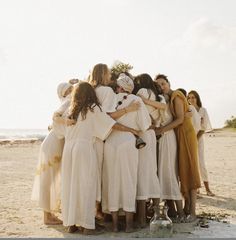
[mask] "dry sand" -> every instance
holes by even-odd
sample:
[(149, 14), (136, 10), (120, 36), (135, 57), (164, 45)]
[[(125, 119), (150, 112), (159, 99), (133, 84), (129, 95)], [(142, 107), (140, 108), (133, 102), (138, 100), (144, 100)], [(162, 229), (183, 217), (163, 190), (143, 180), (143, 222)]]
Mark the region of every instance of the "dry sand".
[[(3, 142), (0, 147), (0, 237), (78, 237), (83, 236), (78, 233), (74, 234), (67, 234), (63, 226), (44, 226), (42, 219), (42, 211), (37, 207), (36, 203), (30, 200), (31, 192), (36, 164), (39, 150), (40, 142), (34, 141), (22, 143), (19, 140), (17, 143)], [(211, 188), (216, 195), (215, 197), (207, 197), (203, 188), (201, 190), (202, 198), (198, 199), (197, 208), (197, 214), (216, 220), (209, 221), (209, 228), (194, 227), (193, 224), (174, 224), (175, 233), (173, 237), (236, 237), (236, 140), (236, 131), (230, 130), (219, 130), (206, 135), (205, 140), (206, 156)], [(138, 232), (129, 234), (121, 233), (115, 234), (108, 232), (98, 237), (109, 237), (113, 236), (122, 237), (148, 237), (148, 228)]]

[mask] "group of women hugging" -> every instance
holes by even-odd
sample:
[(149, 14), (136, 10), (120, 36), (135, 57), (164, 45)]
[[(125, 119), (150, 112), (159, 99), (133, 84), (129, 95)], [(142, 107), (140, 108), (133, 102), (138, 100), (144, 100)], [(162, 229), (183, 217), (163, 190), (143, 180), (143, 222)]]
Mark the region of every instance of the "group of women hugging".
[[(125, 232), (131, 232), (136, 227), (145, 227), (147, 223), (147, 204), (149, 204), (149, 212), (152, 207), (158, 207), (163, 200), (169, 207), (169, 215), (175, 222), (190, 222), (196, 219), (196, 208), (197, 190), (201, 187), (200, 173), (208, 195), (213, 195), (209, 188), (207, 172), (204, 160), (203, 137), (204, 130), (210, 129), (210, 124), (206, 109), (202, 107), (200, 97), (196, 91), (192, 91), (187, 94), (183, 89), (172, 90), (166, 75), (157, 75), (154, 80), (146, 73), (134, 77), (127, 72), (113, 76), (106, 64), (96, 64), (93, 69), (87, 81), (79, 81), (73, 80), (59, 84), (57, 91), (62, 105), (54, 112), (52, 128), (40, 147), (39, 159), (35, 177), (32, 195), (32, 200), (37, 200), (44, 213), (44, 224), (62, 224), (68, 227), (68, 232), (80, 231), (84, 234), (96, 234), (99, 230), (96, 219), (102, 220), (106, 216), (111, 216), (112, 222), (112, 230), (117, 233), (120, 229), (120, 216), (124, 215), (125, 223)], [(136, 145), (137, 135), (147, 145), (139, 149)], [(56, 216), (56, 212), (61, 212), (62, 221)]]

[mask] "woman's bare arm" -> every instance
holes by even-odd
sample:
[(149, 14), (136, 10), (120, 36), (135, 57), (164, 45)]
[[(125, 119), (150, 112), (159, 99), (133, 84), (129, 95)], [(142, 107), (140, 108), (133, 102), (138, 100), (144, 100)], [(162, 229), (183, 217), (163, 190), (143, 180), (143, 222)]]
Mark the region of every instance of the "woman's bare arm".
[(183, 101), (177, 96), (174, 100), (174, 109), (176, 114), (176, 118), (169, 124), (163, 127), (160, 127), (156, 129), (156, 134), (162, 134), (167, 131), (175, 128), (181, 124), (183, 123), (185, 114), (184, 112), (184, 108)]
[(53, 120), (55, 123), (69, 125), (67, 126), (73, 125), (77, 122), (76, 121), (71, 119), (65, 118), (67, 117), (62, 117), (61, 114), (57, 113), (56, 111), (53, 116)]
[(166, 105), (167, 104), (156, 101), (145, 98), (143, 96), (139, 95), (137, 96), (141, 97), (144, 103), (153, 107), (157, 109), (164, 109), (162, 110), (166, 109)]
[(141, 103), (137, 102), (132, 101), (128, 106), (122, 109), (117, 110), (117, 111), (110, 113), (108, 113), (110, 116), (111, 117), (115, 120), (121, 117), (127, 113), (130, 112), (137, 111), (139, 109), (140, 105), (140, 104)]
[(130, 132), (135, 135), (139, 135), (140, 132), (132, 128), (130, 128), (118, 123), (115, 123), (112, 128), (112, 129), (120, 131), (129, 132)]

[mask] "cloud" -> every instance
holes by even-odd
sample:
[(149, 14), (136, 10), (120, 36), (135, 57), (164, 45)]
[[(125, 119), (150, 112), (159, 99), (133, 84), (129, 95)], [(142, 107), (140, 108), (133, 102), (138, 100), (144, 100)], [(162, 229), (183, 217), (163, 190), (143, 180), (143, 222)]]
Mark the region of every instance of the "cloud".
[(235, 51), (236, 49), (236, 27), (229, 26), (223, 25), (218, 25), (205, 18), (202, 18), (191, 24), (185, 33), (184, 34), (182, 38), (183, 41), (186, 45), (195, 49), (208, 49), (212, 49), (216, 50), (220, 52), (224, 52), (230, 50), (231, 52), (231, 50)]
[(236, 56), (236, 26), (230, 26), (217, 24), (213, 22), (206, 18), (201, 18), (191, 24), (180, 37), (169, 42), (164, 46), (165, 51), (170, 52), (174, 50), (184, 52), (184, 55), (189, 54), (196, 53), (200, 52), (201, 53), (213, 52), (217, 54), (223, 54), (228, 53)]

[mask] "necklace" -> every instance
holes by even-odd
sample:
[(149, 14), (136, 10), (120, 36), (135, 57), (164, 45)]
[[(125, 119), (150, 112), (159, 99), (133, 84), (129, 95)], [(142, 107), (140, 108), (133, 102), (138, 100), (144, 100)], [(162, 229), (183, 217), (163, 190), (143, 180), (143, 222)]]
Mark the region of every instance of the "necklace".
[(119, 100), (115, 109), (117, 110), (118, 106), (122, 105), (123, 101), (126, 100), (128, 95), (124, 95), (122, 100), (120, 102)]

